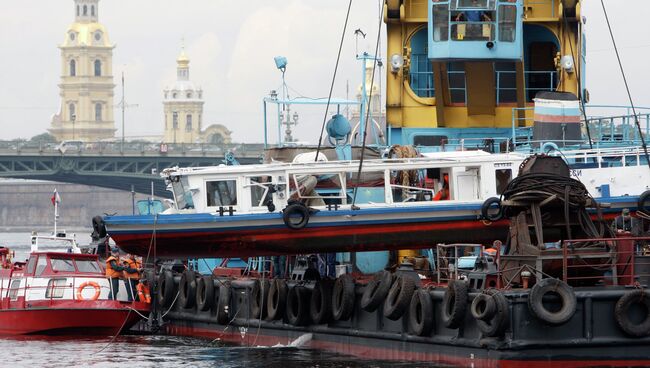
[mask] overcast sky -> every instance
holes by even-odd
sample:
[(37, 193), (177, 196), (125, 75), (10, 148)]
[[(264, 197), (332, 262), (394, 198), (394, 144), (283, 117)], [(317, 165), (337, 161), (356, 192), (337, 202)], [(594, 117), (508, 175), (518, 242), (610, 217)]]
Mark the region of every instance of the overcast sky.
[[(119, 85), (119, 75), (124, 69), (127, 83), (126, 102), (139, 105), (127, 111), (126, 136), (163, 134), (162, 90), (175, 80), (175, 62), (183, 37), (191, 63), (191, 80), (204, 89), (204, 126), (214, 123), (224, 124), (232, 131), (234, 140), (242, 142), (262, 141), (262, 99), (272, 89), (280, 89), (280, 73), (274, 68), (273, 57), (281, 54), (288, 58), (287, 81), (293, 93), (313, 97), (327, 97), (348, 0), (244, 0), (236, 1), (214, 0), (102, 0), (100, 4), (99, 19), (107, 28), (110, 39), (116, 46), (113, 59), (114, 81)], [(57, 47), (64, 39), (67, 28), (74, 20), (73, 0), (41, 0), (19, 1), (0, 0), (0, 139), (27, 138), (47, 131), (52, 114), (59, 111), (60, 51)], [(650, 51), (649, 0), (605, 0), (635, 103), (640, 106), (650, 106), (650, 70), (648, 66)], [(583, 15), (587, 17), (588, 62), (587, 83), (593, 104), (627, 104), (627, 97), (616, 61), (599, 0), (583, 0)], [(360, 81), (359, 65), (355, 60), (355, 29), (360, 28), (369, 35), (358, 44), (361, 50), (374, 50), (378, 23), (379, 0), (354, 0), (334, 96), (346, 97), (346, 82), (350, 81), (351, 97)], [(301, 141), (315, 141), (322, 122), (322, 111), (301, 111), (301, 121), (296, 133)], [(115, 104), (122, 98), (118, 86), (115, 92)], [(116, 110), (116, 128), (120, 128), (119, 114)]]

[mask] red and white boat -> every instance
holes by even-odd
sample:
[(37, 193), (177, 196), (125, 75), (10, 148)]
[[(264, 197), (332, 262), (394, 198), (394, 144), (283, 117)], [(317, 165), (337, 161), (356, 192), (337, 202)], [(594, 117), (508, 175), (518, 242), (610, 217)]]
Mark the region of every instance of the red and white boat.
[[(149, 303), (127, 301), (126, 284), (121, 281), (117, 300), (111, 300), (110, 282), (105, 276), (105, 268), (96, 254), (82, 254), (73, 236), (55, 232), (52, 236), (40, 236), (34, 233), (31, 238), (32, 250), (27, 262), (11, 262), (9, 248), (0, 247), (0, 335), (21, 335), (30, 334), (45, 335), (60, 334), (114, 335), (131, 327), (149, 312)], [(42, 252), (38, 250), (39, 242), (50, 241), (66, 244), (67, 252)]]

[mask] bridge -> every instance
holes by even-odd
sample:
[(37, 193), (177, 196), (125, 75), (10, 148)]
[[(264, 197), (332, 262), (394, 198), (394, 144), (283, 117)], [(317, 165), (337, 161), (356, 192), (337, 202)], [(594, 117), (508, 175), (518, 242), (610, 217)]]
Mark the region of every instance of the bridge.
[(226, 153), (233, 153), (240, 164), (260, 163), (263, 155), (263, 144), (227, 144), (222, 145), (206, 144), (136, 143), (126, 142), (122, 144), (118, 142), (87, 142), (69, 141), (61, 143), (51, 143), (0, 141), (0, 177), (42, 180), (81, 184), (115, 189), (150, 194), (153, 182), (153, 192), (158, 197), (171, 197), (159, 173), (164, 169), (173, 166), (186, 167), (212, 166), (226, 163)]

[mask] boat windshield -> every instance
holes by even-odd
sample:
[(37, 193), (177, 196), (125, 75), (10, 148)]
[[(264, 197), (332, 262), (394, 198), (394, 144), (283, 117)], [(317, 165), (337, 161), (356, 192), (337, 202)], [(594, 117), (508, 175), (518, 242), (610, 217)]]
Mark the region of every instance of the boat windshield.
[(102, 272), (97, 262), (93, 260), (75, 260), (76, 265), (79, 272), (86, 273), (100, 273)]
[(190, 209), (194, 208), (194, 204), (189, 186), (187, 177), (176, 176), (172, 176), (171, 179), (172, 189), (174, 194), (176, 205), (178, 209)]
[(52, 270), (54, 271), (63, 272), (74, 272), (75, 270), (74, 264), (72, 259), (60, 259), (52, 258), (51, 261)]

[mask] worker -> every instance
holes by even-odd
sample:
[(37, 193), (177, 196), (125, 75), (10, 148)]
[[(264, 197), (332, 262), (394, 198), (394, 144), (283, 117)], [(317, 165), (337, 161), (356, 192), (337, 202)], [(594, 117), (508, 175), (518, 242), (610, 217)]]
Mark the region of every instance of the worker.
[(619, 216), (615, 218), (611, 225), (613, 232), (619, 234), (625, 232), (630, 232), (632, 236), (640, 236), (641, 230), (639, 219), (632, 217), (628, 208), (624, 208)]
[(444, 200), (448, 200), (449, 198), (449, 175), (445, 173), (443, 176), (443, 186), (441, 190), (437, 192), (433, 199), (435, 201)]
[(484, 253), (491, 256), (496, 257), (498, 250), (502, 244), (503, 243), (499, 240), (495, 240), (492, 245), (488, 248), (484, 250)]
[(138, 300), (145, 303), (150, 304), (151, 302), (150, 289), (148, 285), (148, 280), (145, 278), (141, 278), (138, 283), (136, 289), (137, 287), (137, 292)]
[(117, 300), (117, 295), (119, 291), (119, 281), (123, 276), (124, 266), (120, 264), (119, 251), (116, 247), (111, 250), (111, 254), (106, 260), (106, 271), (105, 275), (109, 280), (111, 288), (109, 298), (113, 300)]
[(140, 278), (140, 274), (143, 270), (142, 268), (142, 264), (135, 255), (129, 254), (127, 258), (124, 262), (125, 265), (124, 274), (126, 281), (127, 291), (128, 297), (128, 301), (133, 301), (135, 296), (135, 300), (138, 300), (136, 295), (134, 295), (137, 285)]

